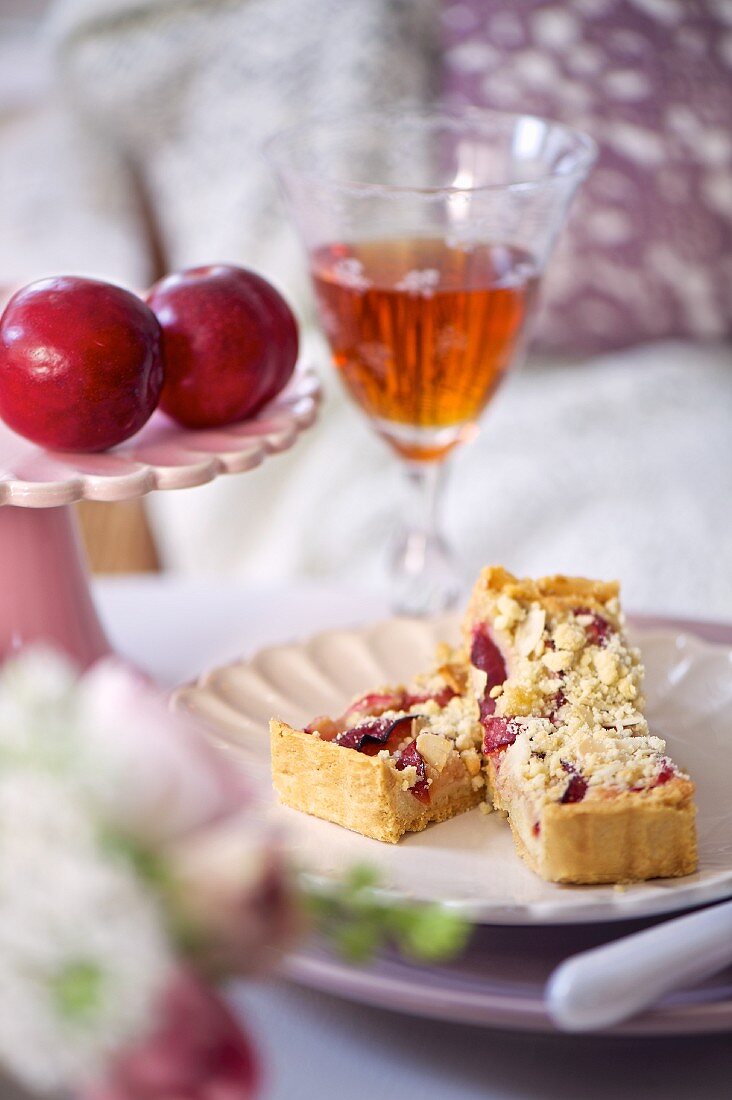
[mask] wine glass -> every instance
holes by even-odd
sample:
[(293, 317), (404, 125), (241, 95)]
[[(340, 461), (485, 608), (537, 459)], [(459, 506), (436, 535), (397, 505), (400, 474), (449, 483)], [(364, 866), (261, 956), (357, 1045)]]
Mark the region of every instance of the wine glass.
[(521, 359), (536, 303), (538, 282), (573, 195), (595, 159), (593, 140), (563, 125), (532, 116), (469, 109), (459, 112), (413, 110), (323, 118), (293, 127), (270, 138), (265, 151), (276, 172), (307, 251), (321, 323), (331, 347), (334, 363), (349, 393), (401, 461), (411, 487), (411, 511), (394, 546), (391, 564), (394, 609), (407, 614), (428, 614), (453, 605), (463, 584), (438, 519), (447, 456), (459, 444), (475, 435), (479, 418), (509, 368)]

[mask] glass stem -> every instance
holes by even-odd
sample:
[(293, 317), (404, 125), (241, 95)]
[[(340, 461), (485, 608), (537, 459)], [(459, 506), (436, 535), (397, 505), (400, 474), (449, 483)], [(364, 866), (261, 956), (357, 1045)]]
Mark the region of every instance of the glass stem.
[(444, 494), (447, 477), (447, 467), (445, 462), (407, 463), (405, 470), (406, 479), (408, 484), (411, 510), (409, 525), (415, 533), (421, 532), (427, 540), (437, 537), (438, 531), (438, 518)]
[(393, 592), (392, 605), (396, 613), (420, 616), (436, 613), (454, 606), (459, 596), (462, 584), (452, 553), (440, 529), (439, 518), (446, 477), (446, 463), (438, 462), (407, 463), (405, 467), (409, 498), (406, 524), (396, 539), (392, 556), (391, 569)]

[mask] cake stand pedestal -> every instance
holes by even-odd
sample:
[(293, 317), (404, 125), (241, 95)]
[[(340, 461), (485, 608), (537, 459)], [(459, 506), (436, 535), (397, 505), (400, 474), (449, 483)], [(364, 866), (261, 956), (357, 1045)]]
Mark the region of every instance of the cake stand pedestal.
[(116, 449), (95, 455), (48, 452), (26, 441), (0, 423), (0, 660), (28, 643), (44, 642), (63, 649), (84, 668), (111, 651), (95, 609), (73, 503), (83, 499), (109, 502), (130, 500), (156, 489), (179, 489), (204, 484), (225, 473), (241, 473), (259, 466), (268, 456), (288, 449), (316, 419), (321, 390), (311, 369), (299, 368), (289, 386), (253, 420), (209, 431), (186, 431), (157, 412), (140, 433)]

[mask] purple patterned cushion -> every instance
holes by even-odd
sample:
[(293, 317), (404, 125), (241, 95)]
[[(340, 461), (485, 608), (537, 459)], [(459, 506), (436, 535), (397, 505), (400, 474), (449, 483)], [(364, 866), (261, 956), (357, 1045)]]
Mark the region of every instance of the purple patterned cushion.
[(732, 333), (732, 0), (471, 0), (447, 1), (442, 11), (446, 37), (447, 97), (454, 105), (470, 104), (544, 114), (590, 131), (600, 145), (600, 160), (574, 207), (568, 228), (552, 262), (538, 336), (544, 348), (582, 351), (617, 347), (658, 337), (724, 338)]

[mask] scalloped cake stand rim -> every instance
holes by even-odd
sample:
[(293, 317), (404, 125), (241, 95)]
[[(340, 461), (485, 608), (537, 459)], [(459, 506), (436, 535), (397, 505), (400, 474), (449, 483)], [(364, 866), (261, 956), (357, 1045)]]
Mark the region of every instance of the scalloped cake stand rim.
[(311, 367), (300, 366), (288, 387), (254, 419), (208, 431), (190, 431), (178, 427), (161, 413), (156, 413), (138, 434), (115, 449), (93, 455), (45, 451), (0, 425), (0, 506), (47, 509), (67, 505), (83, 499), (108, 502), (131, 500), (155, 490), (188, 488), (208, 483), (223, 474), (242, 473), (259, 466), (268, 456), (288, 450), (316, 418), (322, 391)]

